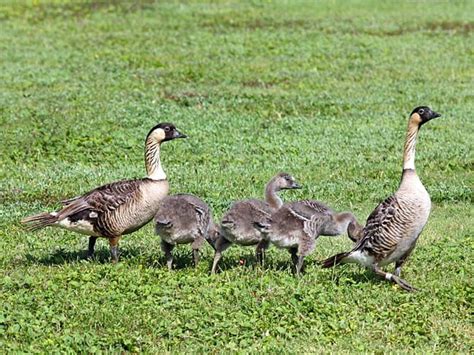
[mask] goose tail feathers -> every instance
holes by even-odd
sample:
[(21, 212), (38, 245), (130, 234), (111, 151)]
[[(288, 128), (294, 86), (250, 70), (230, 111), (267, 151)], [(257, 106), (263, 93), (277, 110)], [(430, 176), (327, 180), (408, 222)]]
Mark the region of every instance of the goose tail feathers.
[(351, 253), (345, 252), (344, 253), (340, 253), (330, 257), (321, 262), (322, 268), (328, 268), (333, 267), (337, 265), (345, 262), (345, 258)]
[(30, 231), (35, 231), (54, 224), (58, 221), (58, 217), (50, 213), (44, 212), (46, 213), (42, 213), (24, 218), (21, 222), (21, 223), (25, 225), (27, 230)]

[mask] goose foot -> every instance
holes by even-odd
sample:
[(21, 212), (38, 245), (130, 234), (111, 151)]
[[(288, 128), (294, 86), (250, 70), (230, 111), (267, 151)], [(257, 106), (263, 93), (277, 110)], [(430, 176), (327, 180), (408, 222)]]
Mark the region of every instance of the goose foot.
[(404, 290), (409, 292), (413, 292), (418, 290), (412, 286), (407, 282), (396, 275), (389, 273), (385, 272), (375, 265), (374, 266), (373, 264), (372, 269), (376, 274), (385, 279), (396, 284)]
[(419, 290), (417, 289), (404, 280), (398, 277), (399, 276), (392, 275), (392, 279), (394, 283), (395, 283), (403, 289), (409, 292), (414, 292)]

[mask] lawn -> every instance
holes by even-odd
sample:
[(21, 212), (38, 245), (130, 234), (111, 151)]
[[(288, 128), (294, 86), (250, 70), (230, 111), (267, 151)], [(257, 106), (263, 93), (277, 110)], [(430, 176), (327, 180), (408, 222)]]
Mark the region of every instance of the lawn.
[[(474, 216), (473, 206), (474, 166), (474, 3), (470, 1), (443, 2), (355, 1), (298, 2), (294, 1), (210, 2), (86, 2), (46, 1), (18, 2), (0, 1), (0, 225), (1, 271), (0, 348), (7, 352), (97, 351), (166, 352), (396, 352), (474, 352), (473, 300)], [(278, 171), (290, 172), (305, 188), (281, 193), (286, 201), (307, 198), (322, 200), (337, 210), (351, 210), (363, 222), (378, 202), (396, 190), (400, 179), (403, 142), (409, 113), (417, 105), (428, 105), (444, 116), (422, 127), (417, 148), (417, 170), (433, 201), (432, 215), (404, 272), (404, 278), (421, 291), (409, 294), (353, 264), (323, 271), (317, 261), (351, 247), (350, 239), (322, 237), (301, 278), (292, 277), (288, 252), (270, 248), (265, 268), (256, 267), (252, 248), (233, 247), (224, 254), (219, 275), (209, 276), (213, 251), (206, 246), (199, 269), (193, 270), (190, 247), (177, 247), (176, 270), (168, 272), (151, 224), (121, 240), (121, 262), (110, 265), (107, 242), (99, 240), (95, 260), (84, 260), (88, 237), (53, 228), (30, 234), (18, 222), (27, 215), (59, 207), (58, 201), (115, 180), (144, 176), (143, 149), (145, 135), (153, 125), (170, 120), (190, 138), (164, 144), (161, 157), (173, 192), (195, 193), (209, 203), (217, 221), (234, 200), (262, 196), (265, 183)]]

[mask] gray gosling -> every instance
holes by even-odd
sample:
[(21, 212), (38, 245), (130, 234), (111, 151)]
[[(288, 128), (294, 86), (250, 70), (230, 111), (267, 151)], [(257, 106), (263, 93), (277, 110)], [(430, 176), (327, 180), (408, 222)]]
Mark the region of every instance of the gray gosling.
[(62, 201), (63, 208), (54, 212), (46, 212), (31, 216), (22, 220), (29, 230), (34, 231), (48, 226), (57, 227), (89, 236), (88, 257), (93, 257), (95, 244), (98, 237), (103, 237), (108, 239), (113, 264), (118, 261), (118, 246), (119, 240), (122, 235), (131, 233), (139, 229), (150, 221), (155, 215), (160, 202), (168, 193), (169, 185), (160, 160), (160, 149), (161, 143), (178, 138), (186, 138), (186, 136), (178, 131), (172, 123), (161, 123), (151, 129), (145, 140), (145, 163), (148, 177), (141, 179), (119, 181), (101, 186), (83, 195)]
[(214, 223), (208, 205), (198, 197), (188, 194), (177, 194), (177, 195), (165, 197), (161, 202), (155, 217), (155, 231), (161, 238), (161, 247), (165, 255), (168, 269), (172, 270), (173, 257), (172, 252), (173, 248), (178, 244), (192, 244), (194, 266), (197, 267), (199, 260), (199, 252), (205, 240), (215, 249), (215, 241), (218, 235), (218, 229)]
[(300, 275), (303, 267), (304, 258), (310, 254), (315, 248), (316, 241), (320, 235), (327, 236), (338, 236), (346, 232), (351, 240), (356, 241), (360, 238), (360, 232), (362, 227), (357, 221), (354, 215), (350, 212), (337, 213), (319, 201), (311, 200), (303, 200), (285, 204), (271, 215), (270, 223), (266, 225), (257, 225), (264, 234), (264, 238), (280, 249), (286, 249), (290, 252), (293, 264), (293, 269), (296, 275)]
[[(326, 268), (345, 263), (358, 263), (370, 269), (377, 275), (388, 281), (396, 284), (406, 291), (415, 291), (415, 288), (400, 278), (401, 268), (413, 250), (430, 214), (431, 204), (430, 196), (421, 182), (415, 170), (415, 149), (418, 133), (421, 126), (432, 119), (441, 116), (426, 106), (415, 107), (410, 115), (404, 148), (402, 177), (398, 190), (392, 195), (378, 205), (368, 218), (360, 240), (351, 251), (335, 255), (323, 261), (323, 267)], [(385, 272), (380, 268), (395, 262), (395, 269), (394, 274)]]
[(216, 249), (211, 273), (215, 273), (218, 263), (222, 256), (223, 251), (230, 247), (233, 243), (244, 246), (249, 246), (256, 245), (256, 254), (257, 260), (262, 264), (264, 260), (264, 252), (268, 247), (268, 242), (263, 239), (263, 234), (257, 225), (267, 225), (273, 212), (281, 207), (283, 203), (277, 192), (286, 189), (296, 189), (301, 188), (292, 176), (286, 173), (279, 173), (272, 178), (267, 184), (265, 188), (265, 201), (252, 199), (234, 202), (231, 207), (223, 217), (221, 221), (221, 234), (217, 239), (215, 245)]

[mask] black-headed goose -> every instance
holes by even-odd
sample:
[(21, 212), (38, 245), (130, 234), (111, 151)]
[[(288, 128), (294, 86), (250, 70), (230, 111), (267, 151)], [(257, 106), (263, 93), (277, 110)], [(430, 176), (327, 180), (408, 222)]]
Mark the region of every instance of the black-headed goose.
[(300, 187), (293, 177), (286, 173), (279, 173), (272, 178), (265, 187), (265, 201), (254, 199), (239, 201), (233, 203), (230, 209), (226, 212), (221, 221), (221, 234), (217, 239), (215, 245), (216, 250), (213, 264), (211, 272), (215, 273), (219, 261), (222, 256), (222, 252), (234, 243), (240, 245), (244, 246), (257, 245), (257, 259), (263, 263), (264, 254), (264, 250), (268, 247), (268, 243), (264, 239), (261, 231), (257, 225), (267, 225), (271, 215), (274, 211), (281, 207), (283, 203), (277, 192), (286, 189), (296, 189)]
[(173, 261), (172, 250), (178, 244), (187, 244), (192, 243), (193, 259), (196, 268), (199, 260), (199, 251), (206, 239), (213, 248), (218, 234), (218, 230), (213, 221), (210, 210), (207, 204), (199, 198), (193, 195), (187, 194), (178, 194), (165, 197), (161, 202), (155, 217), (155, 228), (156, 232), (161, 238), (161, 247), (166, 257), (168, 269), (171, 270)]
[[(323, 267), (327, 268), (342, 263), (358, 263), (373, 270), (376, 274), (408, 291), (416, 290), (409, 284), (400, 278), (401, 268), (414, 248), (417, 240), (427, 221), (430, 213), (431, 203), (430, 197), (415, 171), (415, 149), (418, 132), (421, 126), (432, 119), (441, 116), (424, 105), (414, 109), (409, 118), (403, 157), (403, 170), (400, 185), (396, 192), (378, 205), (368, 218), (364, 228), (362, 237), (351, 251), (335, 255), (323, 261)], [(383, 271), (379, 268), (395, 262), (395, 269), (394, 274)]]
[(260, 230), (265, 234), (264, 238), (279, 248), (286, 249), (290, 252), (292, 259), (295, 273), (299, 275), (303, 266), (304, 258), (314, 250), (317, 238), (321, 235), (326, 236), (337, 236), (347, 232), (353, 241), (359, 240), (361, 227), (352, 213), (348, 212), (337, 213), (319, 201), (311, 200), (303, 200), (294, 202), (286, 203), (271, 215), (270, 222), (267, 226), (261, 225)]
[(88, 253), (89, 257), (93, 255), (95, 244), (98, 237), (103, 237), (109, 240), (112, 262), (118, 262), (118, 244), (120, 236), (134, 232), (149, 222), (155, 215), (160, 202), (168, 193), (169, 185), (160, 160), (160, 143), (178, 138), (186, 138), (186, 136), (178, 131), (172, 123), (161, 123), (151, 129), (146, 138), (145, 145), (145, 163), (148, 177), (141, 179), (119, 181), (101, 186), (83, 195), (68, 200), (62, 201), (63, 206), (59, 211), (42, 213), (25, 218), (22, 223), (26, 224), (29, 230), (36, 230), (49, 226), (58, 227), (90, 236), (89, 241)]

